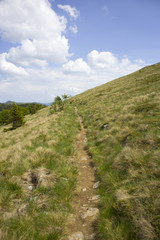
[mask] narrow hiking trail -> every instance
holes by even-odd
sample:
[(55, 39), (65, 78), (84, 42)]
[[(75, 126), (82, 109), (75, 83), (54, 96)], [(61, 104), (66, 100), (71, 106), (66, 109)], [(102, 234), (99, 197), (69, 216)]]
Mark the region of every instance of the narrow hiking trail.
[(75, 144), (78, 155), (77, 160), (77, 166), (79, 171), (78, 178), (78, 187), (72, 205), (74, 213), (70, 223), (68, 227), (68, 240), (94, 240), (95, 236), (93, 226), (93, 224), (99, 212), (97, 206), (99, 199), (99, 195), (96, 195), (96, 188), (98, 188), (99, 182), (96, 182), (95, 175), (95, 169), (93, 166), (92, 160), (88, 153), (86, 149), (86, 145), (87, 139), (86, 134), (86, 130), (83, 123), (82, 117), (78, 113), (77, 108), (74, 108), (81, 126), (81, 129), (78, 136), (77, 140)]

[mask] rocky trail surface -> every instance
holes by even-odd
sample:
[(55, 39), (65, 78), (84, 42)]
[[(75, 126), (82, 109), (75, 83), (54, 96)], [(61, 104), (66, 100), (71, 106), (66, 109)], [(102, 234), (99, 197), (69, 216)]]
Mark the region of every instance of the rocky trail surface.
[(83, 123), (82, 117), (78, 113), (77, 107), (75, 109), (76, 113), (81, 126), (81, 131), (80, 131), (75, 145), (77, 150), (78, 154), (77, 164), (79, 172), (78, 177), (78, 187), (72, 205), (74, 212), (70, 223), (68, 227), (68, 235), (67, 240), (95, 240), (95, 235), (94, 231), (93, 224), (99, 212), (97, 206), (99, 199), (99, 195), (96, 195), (96, 189), (99, 185), (99, 182), (96, 182), (95, 175), (95, 169), (93, 166), (92, 159), (89, 155), (86, 149), (86, 145), (87, 139), (86, 134), (86, 130)]

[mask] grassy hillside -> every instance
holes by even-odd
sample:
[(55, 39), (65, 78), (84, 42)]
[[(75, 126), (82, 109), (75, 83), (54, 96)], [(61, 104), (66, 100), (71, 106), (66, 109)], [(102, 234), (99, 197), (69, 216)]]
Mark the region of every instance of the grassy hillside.
[(85, 92), (73, 98), (71, 102), (77, 106), (86, 126), (88, 134), (88, 149), (93, 158), (97, 171), (97, 177), (101, 183), (99, 189), (99, 193), (101, 197), (100, 208), (100, 214), (95, 226), (97, 234), (96, 240), (155, 240), (160, 239), (160, 64), (156, 64), (142, 69), (134, 73)]
[(140, 70), (134, 73), (85, 92), (70, 99), (70, 104), (65, 105), (64, 110), (54, 114), (50, 114), (49, 108), (42, 109), (37, 113), (26, 117), (26, 122), (23, 126), (12, 131), (3, 132), (4, 126), (0, 126), (0, 239), (5, 240), (59, 240), (66, 239), (66, 221), (73, 212), (71, 205), (77, 183), (77, 175), (78, 171), (76, 162), (78, 154), (76, 151), (75, 144), (80, 128), (74, 106), (76, 106), (83, 119), (87, 133), (87, 148), (95, 163), (97, 181), (101, 181), (97, 192), (100, 196), (99, 210), (99, 216), (94, 225), (96, 234), (95, 240), (160, 240), (160, 103), (160, 63)]
[(31, 116), (27, 116), (27, 120), (25, 125), (15, 130), (7, 132), (3, 132), (4, 127), (0, 126), (0, 204), (0, 239), (7, 240), (19, 240), (17, 239), (29, 240), (33, 239), (40, 240), (56, 240), (65, 238), (65, 222), (68, 216), (72, 211), (70, 204), (76, 184), (77, 167), (73, 160), (76, 156), (76, 152), (74, 146), (74, 142), (80, 126), (74, 111), (73, 107), (67, 106), (64, 111), (56, 114), (49, 115), (49, 108), (46, 108)]

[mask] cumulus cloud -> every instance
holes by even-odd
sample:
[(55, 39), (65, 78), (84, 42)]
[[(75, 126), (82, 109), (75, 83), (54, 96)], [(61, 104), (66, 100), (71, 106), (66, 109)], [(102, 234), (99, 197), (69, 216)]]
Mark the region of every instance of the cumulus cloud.
[(70, 61), (63, 65), (63, 68), (64, 72), (73, 73), (85, 73), (89, 74), (91, 70), (87, 63), (85, 61), (84, 62), (82, 58), (78, 58), (80, 59), (76, 59), (75, 61), (70, 60)]
[(0, 96), (7, 100), (12, 98), (9, 96), (17, 96), (17, 99), (11, 99), (21, 101), (39, 101), (44, 102), (53, 101), (55, 96), (60, 95), (65, 93), (73, 95), (77, 94), (86, 90), (107, 82), (121, 76), (128, 74), (137, 70), (145, 66), (144, 62), (139, 61), (139, 63), (136, 61), (132, 61), (125, 57), (121, 59), (116, 58), (113, 53), (107, 54), (102, 53), (97, 51), (96, 55), (94, 50), (89, 53), (87, 62), (81, 58), (74, 60), (70, 60), (61, 67), (55, 69), (50, 67), (36, 68), (32, 67), (25, 69), (29, 77), (22, 76), (22, 78), (17, 78), (17, 72), (11, 75), (4, 81), (0, 82)]
[(59, 5), (61, 4), (57, 5), (58, 7), (68, 13), (73, 19), (77, 19), (79, 15), (79, 11), (74, 7), (72, 7), (69, 5)]
[(129, 60), (129, 58), (125, 57), (121, 59), (118, 59), (113, 53), (109, 52), (99, 52), (96, 50), (92, 50), (88, 55), (88, 65), (93, 69), (91, 70), (96, 70), (93, 72), (97, 72), (101, 71), (101, 73), (105, 73), (107, 77), (108, 76), (111, 75), (114, 77), (122, 76), (123, 75), (128, 74), (135, 71), (144, 66), (145, 66), (145, 62), (140, 59), (133, 61)]
[(19, 0), (2, 0), (0, 3), (0, 26), (1, 32), (4, 38), (10, 40), (14, 41), (19, 42), (28, 38), (34, 38), (38, 39), (44, 37), (58, 37), (65, 30), (66, 26), (66, 21), (64, 17), (59, 17), (51, 8), (51, 6), (48, 1), (44, 0), (36, 0), (32, 1), (24, 0), (23, 1)]
[[(71, 80), (73, 76), (76, 76), (73, 81), (72, 86), (78, 88), (80, 92), (93, 87), (94, 87), (112, 80), (116, 78), (120, 77), (133, 72), (145, 66), (146, 64), (145, 62), (140, 59), (133, 61), (129, 60), (129, 58), (125, 57), (121, 59), (120, 59), (110, 52), (99, 52), (96, 50), (94, 50), (89, 53), (87, 57), (87, 61), (85, 61), (81, 58), (74, 60), (76, 61), (71, 61), (71, 60), (64, 64), (63, 63), (62, 69), (63, 73), (67, 73), (67, 76), (68, 74)], [(64, 79), (66, 79), (66, 75), (65, 74)]]
[(88, 61), (89, 65), (91, 65), (93, 67), (103, 69), (110, 68), (108, 69), (115, 67), (118, 63), (117, 58), (110, 52), (99, 52), (95, 50), (91, 51), (88, 55)]
[(14, 74), (20, 76), (27, 76), (28, 74), (25, 70), (24, 68), (20, 67), (18, 67), (10, 62), (9, 63), (6, 59), (6, 53), (2, 53), (4, 54), (0, 54), (0, 72), (3, 73), (7, 73), (7, 75), (11, 75)]
[(68, 39), (64, 35), (66, 28), (66, 19), (57, 15), (52, 9), (50, 3), (46, 0), (36, 0), (32, 1), (24, 0), (2, 0), (0, 3), (0, 32), (3, 38), (9, 41), (18, 43), (18, 46), (14, 48), (11, 48), (7, 55), (7, 60), (17, 64), (21, 64), (27, 66), (33, 63), (41, 66), (46, 65), (46, 61), (50, 61), (57, 64), (62, 63), (66, 61), (69, 55), (68, 51), (69, 51)]
[(68, 56), (68, 41), (63, 35), (62, 37), (58, 36), (60, 37), (49, 39), (37, 39), (31, 40), (27, 39), (22, 41), (21, 45), (15, 48), (11, 48), (8, 53), (7, 55), (7, 59), (12, 62), (26, 66), (32, 65), (33, 63), (42, 66), (42, 65), (46, 65), (48, 61), (53, 63), (58, 64), (62, 63), (66, 61)]

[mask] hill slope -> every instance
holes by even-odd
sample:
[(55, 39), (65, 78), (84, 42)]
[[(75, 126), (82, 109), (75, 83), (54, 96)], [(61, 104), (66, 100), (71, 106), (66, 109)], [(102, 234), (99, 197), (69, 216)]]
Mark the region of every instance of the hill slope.
[(88, 148), (93, 158), (97, 171), (97, 177), (101, 183), (99, 190), (101, 196), (100, 209), (100, 215), (95, 225), (97, 233), (96, 239), (102, 240), (111, 239), (125, 240), (140, 239), (148, 240), (160, 238), (160, 142), (160, 68), (160, 64), (156, 64), (142, 69), (134, 73), (85, 92), (73, 98), (72, 103), (76, 105), (82, 117), (88, 133)]
[(73, 107), (68, 106), (63, 112), (51, 115), (48, 107), (31, 116), (26, 116), (26, 122), (23, 126), (12, 131), (3, 132), (3, 126), (0, 126), (0, 215), (0, 239), (7, 240), (11, 239), (16, 240), (20, 239), (27, 240), (33, 239), (40, 240), (51, 240), (64, 239), (65, 233), (65, 223), (68, 215), (72, 213), (72, 209), (70, 204), (76, 184), (77, 168), (75, 159), (77, 155), (74, 145), (75, 140), (80, 127), (79, 123)]
[[(31, 116), (26, 116), (26, 123), (21, 127), (9, 132), (3, 132), (4, 125), (0, 127), (0, 239), (25, 240), (65, 240), (68, 232), (72, 233), (72, 226), (71, 217), (74, 225), (73, 217), (75, 210), (70, 202), (78, 203), (77, 194), (74, 198), (74, 191), (78, 185), (77, 181), (85, 175), (83, 182), (88, 181), (88, 176), (85, 170), (83, 175), (83, 164), (78, 178), (78, 158), (83, 157), (82, 150), (93, 159), (96, 170), (96, 177), (100, 184), (96, 194), (100, 195), (99, 210), (99, 216), (94, 225), (95, 237), (90, 235), (87, 239), (102, 240), (158, 240), (160, 236), (160, 119), (160, 63), (140, 70), (134, 73), (85, 92), (70, 99), (65, 105), (63, 111), (51, 115), (48, 107)], [(75, 106), (82, 118), (86, 129), (81, 127), (75, 110)], [(80, 153), (78, 154), (76, 146), (83, 140)], [(82, 130), (85, 132), (81, 141), (77, 141), (78, 137)], [(87, 199), (87, 190), (83, 188), (84, 192)], [(66, 226), (71, 226), (69, 231)], [(77, 213), (81, 215), (78, 208)], [(83, 228), (78, 230), (83, 232)], [(87, 132), (87, 140), (85, 137)]]

